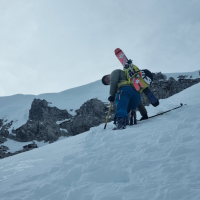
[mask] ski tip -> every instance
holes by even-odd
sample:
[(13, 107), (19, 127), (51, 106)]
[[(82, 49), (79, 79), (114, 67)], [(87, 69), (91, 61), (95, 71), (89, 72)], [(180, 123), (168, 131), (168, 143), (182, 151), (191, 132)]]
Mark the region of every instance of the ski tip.
[(120, 48), (116, 48), (114, 52), (115, 52), (115, 56), (116, 55), (122, 51)]

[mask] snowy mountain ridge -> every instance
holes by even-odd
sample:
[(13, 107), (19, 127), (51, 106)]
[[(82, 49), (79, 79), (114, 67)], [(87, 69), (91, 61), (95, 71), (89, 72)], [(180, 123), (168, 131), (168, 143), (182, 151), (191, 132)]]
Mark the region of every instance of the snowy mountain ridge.
[(188, 88), (181, 92), (166, 99), (160, 100), (160, 105), (155, 108), (151, 106), (146, 107), (150, 116), (170, 108), (177, 106), (182, 102), (188, 104), (187, 105), (158, 117), (140, 122), (135, 126), (129, 126), (126, 130), (112, 131), (113, 126), (112, 122), (107, 124), (107, 129), (103, 130), (104, 124), (99, 125), (82, 134), (27, 152), (0, 160), (0, 195), (2, 200), (23, 200), (32, 199), (53, 200), (57, 199), (62, 200), (145, 200), (196, 200), (200, 199), (200, 159), (199, 155), (200, 145), (200, 119), (199, 115), (200, 109), (200, 92), (200, 83)]

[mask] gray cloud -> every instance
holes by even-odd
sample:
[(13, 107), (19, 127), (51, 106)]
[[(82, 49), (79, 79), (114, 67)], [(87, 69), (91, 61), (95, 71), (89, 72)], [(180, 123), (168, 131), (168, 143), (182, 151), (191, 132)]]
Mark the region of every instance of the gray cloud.
[(119, 62), (114, 55), (114, 49), (118, 47), (124, 50), (127, 56), (132, 59), (137, 66), (142, 69), (147, 68), (153, 71), (174, 72), (194, 71), (200, 69), (199, 65), (200, 57), (200, 42), (199, 38), (200, 32), (200, 15), (198, 9), (200, 6), (200, 2), (193, 0), (188, 1), (184, 0), (169, 1), (155, 0), (145, 0), (141, 1), (131, 0), (122, 1), (116, 0), (103, 1), (83, 0), (68, 1), (62, 0), (56, 1), (50, 0), (32, 0), (28, 1), (22, 0), (17, 1), (13, 0), (5, 1), (1, 0), (0, 15), (0, 39), (1, 43), (0, 50), (0, 69), (1, 73), (0, 84), (0, 95), (10, 95), (18, 93), (31, 94), (35, 94), (51, 92), (58, 92), (70, 88), (85, 84), (99, 79), (105, 74), (109, 73), (116, 68), (122, 68)]

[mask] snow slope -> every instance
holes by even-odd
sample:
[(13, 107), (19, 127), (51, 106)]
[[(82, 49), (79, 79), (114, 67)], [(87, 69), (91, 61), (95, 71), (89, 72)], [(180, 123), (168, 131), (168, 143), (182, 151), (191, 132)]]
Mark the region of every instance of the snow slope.
[(112, 131), (113, 123), (108, 123), (107, 129), (103, 130), (104, 124), (93, 128), (89, 131), (79, 135), (30, 151), (0, 160), (0, 198), (3, 200), (56, 200), (151, 200), (200, 200), (200, 194), (200, 119), (199, 115), (200, 111), (200, 84), (197, 84), (167, 99), (161, 101), (161, 105), (155, 108), (151, 106), (147, 107), (149, 115), (158, 113), (172, 107), (178, 106), (180, 102), (188, 104), (178, 109), (160, 116), (140, 122), (135, 126), (128, 126), (126, 130)]

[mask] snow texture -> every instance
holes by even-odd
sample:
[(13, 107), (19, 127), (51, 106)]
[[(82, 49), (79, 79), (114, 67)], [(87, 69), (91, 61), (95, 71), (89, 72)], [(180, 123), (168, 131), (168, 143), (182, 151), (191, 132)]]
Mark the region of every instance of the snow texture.
[(151, 200), (200, 200), (200, 158), (199, 154), (200, 150), (200, 119), (199, 115), (200, 111), (200, 84), (197, 84), (167, 99), (161, 101), (160, 105), (155, 108), (151, 106), (146, 107), (150, 116), (177, 106), (181, 103), (187, 104), (180, 108), (160, 116), (144, 121), (138, 122), (138, 125), (133, 126), (129, 126), (124, 130), (112, 131), (113, 124), (109, 122), (105, 130), (103, 125), (91, 128), (88, 132), (53, 143), (33, 150), (0, 160), (0, 196), (2, 200), (56, 200)]

